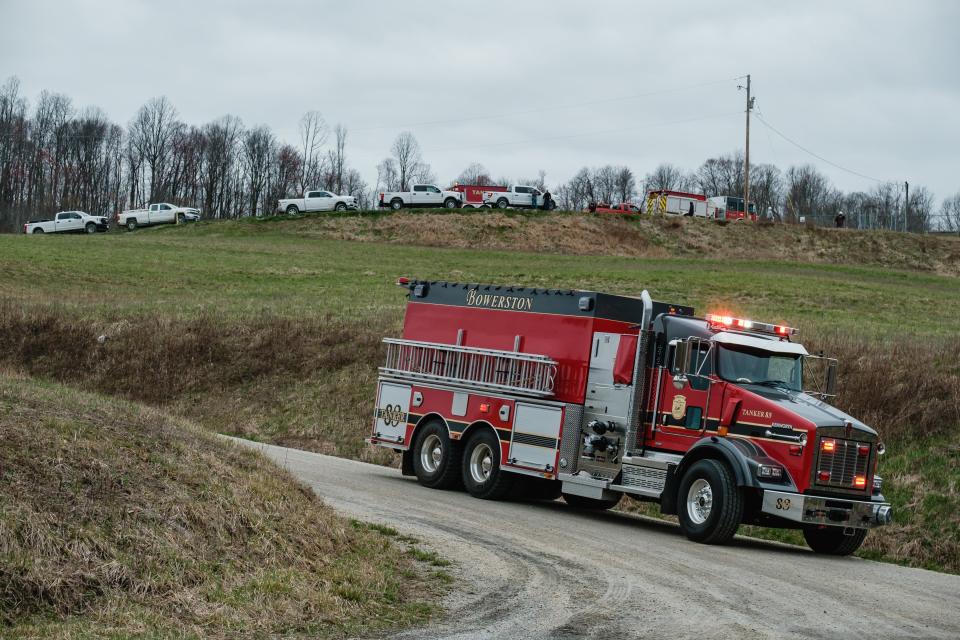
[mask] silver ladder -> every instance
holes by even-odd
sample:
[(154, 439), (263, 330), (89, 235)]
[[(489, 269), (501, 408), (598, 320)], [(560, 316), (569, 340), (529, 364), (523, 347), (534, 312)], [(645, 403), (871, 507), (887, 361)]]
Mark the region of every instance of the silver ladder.
[(547, 356), (523, 353), (400, 339), (386, 338), (382, 341), (387, 345), (386, 363), (379, 369), (381, 373), (428, 381), (466, 384), (476, 387), (542, 397), (552, 396), (558, 364)]

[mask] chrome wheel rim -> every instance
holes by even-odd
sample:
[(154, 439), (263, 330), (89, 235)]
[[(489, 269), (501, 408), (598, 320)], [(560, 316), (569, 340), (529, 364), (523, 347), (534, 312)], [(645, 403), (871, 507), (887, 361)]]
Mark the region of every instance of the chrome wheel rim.
[(435, 473), (439, 468), (443, 455), (443, 448), (441, 440), (437, 435), (431, 434), (424, 441), (420, 452), (421, 466), (429, 473)]
[(711, 485), (704, 479), (701, 478), (694, 481), (690, 487), (687, 498), (687, 510), (688, 516), (692, 522), (699, 525), (705, 523), (709, 517), (712, 509), (712, 503), (713, 499)]
[(472, 479), (478, 484), (483, 484), (489, 479), (493, 469), (493, 455), (490, 446), (485, 443), (480, 443), (475, 447), (471, 453), (469, 463), (469, 468)]

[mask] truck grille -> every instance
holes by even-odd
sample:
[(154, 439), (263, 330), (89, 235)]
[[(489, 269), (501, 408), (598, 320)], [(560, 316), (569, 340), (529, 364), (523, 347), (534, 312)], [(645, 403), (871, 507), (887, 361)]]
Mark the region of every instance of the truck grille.
[[(874, 450), (871, 442), (824, 437), (819, 439), (818, 456), (814, 477), (815, 483), (821, 486), (868, 492), (871, 487), (869, 475), (869, 463)], [(862, 478), (862, 485), (857, 484), (857, 478)], [(865, 447), (865, 454), (860, 450)]]

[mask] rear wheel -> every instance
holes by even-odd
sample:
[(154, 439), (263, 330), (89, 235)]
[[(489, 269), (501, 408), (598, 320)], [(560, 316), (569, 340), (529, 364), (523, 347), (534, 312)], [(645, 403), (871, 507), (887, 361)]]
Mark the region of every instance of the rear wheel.
[(299, 211), (298, 207), (295, 205), (289, 205), (286, 209), (286, 213), (289, 215), (296, 215), (300, 212)]
[(564, 501), (570, 506), (578, 509), (593, 510), (609, 510), (618, 504), (622, 498), (622, 494), (618, 494), (616, 498), (602, 499), (589, 498), (571, 494), (563, 494)]
[(129, 219), (126, 224), (126, 229), (127, 227), (128, 231), (133, 231), (137, 229), (138, 224), (136, 219)]
[(96, 224), (91, 222), (92, 223), (87, 223), (85, 226), (85, 232), (88, 234), (95, 234), (96, 232)]
[(500, 467), (501, 448), (499, 438), (490, 430), (485, 428), (472, 434), (465, 445), (463, 453), (462, 476), (464, 485), (468, 493), (477, 498), (495, 500), (505, 497), (514, 485), (515, 475), (504, 471)]
[(496, 205), (498, 209), (506, 209), (509, 203), (507, 199), (503, 198), (502, 198), (497, 201)]
[(44, 233), (44, 230), (41, 228), (37, 227), (31, 232), (34, 234), (40, 234)]
[(414, 441), (413, 452), (413, 462), (414, 472), (419, 482), (428, 488), (443, 489), (456, 487), (460, 480), (460, 452), (458, 444), (450, 439), (446, 426), (438, 421), (432, 421), (420, 428)]
[(853, 554), (863, 543), (868, 533), (868, 529), (855, 529), (851, 535), (845, 535), (843, 527), (815, 526), (809, 526), (804, 528), (803, 532), (805, 540), (812, 550), (821, 554), (843, 556)]
[(694, 463), (685, 474), (681, 483), (678, 494), (677, 512), (681, 528), (689, 539), (708, 544), (723, 544), (729, 542), (735, 534), (741, 521), (744, 507), (743, 497), (733, 478), (732, 474), (726, 465), (716, 460), (706, 459)]
[(403, 201), (399, 199), (394, 199), (390, 204), (390, 208), (394, 211), (399, 211), (403, 206)]

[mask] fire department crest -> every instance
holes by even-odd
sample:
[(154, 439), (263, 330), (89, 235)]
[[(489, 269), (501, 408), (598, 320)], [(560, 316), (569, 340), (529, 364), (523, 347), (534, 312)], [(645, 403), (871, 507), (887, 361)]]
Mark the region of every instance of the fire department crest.
[(673, 400), (671, 415), (676, 420), (682, 420), (685, 414), (687, 402), (685, 396), (681, 395), (676, 395)]

